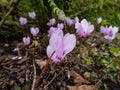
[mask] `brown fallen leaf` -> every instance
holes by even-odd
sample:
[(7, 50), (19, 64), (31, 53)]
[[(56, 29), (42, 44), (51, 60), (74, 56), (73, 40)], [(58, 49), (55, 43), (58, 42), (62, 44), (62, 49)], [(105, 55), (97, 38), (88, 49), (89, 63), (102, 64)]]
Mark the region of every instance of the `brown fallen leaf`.
[(37, 59), (36, 61), (35, 59), (36, 65), (37, 63), (41, 70), (46, 64), (48, 62), (45, 60), (41, 60)]
[(83, 85), (79, 86), (68, 86), (66, 87), (70, 90), (98, 90), (98, 88), (96, 86), (92, 85)]
[(74, 71), (72, 71), (74, 80), (74, 83), (79, 83), (90, 84), (90, 82), (86, 80), (79, 74)]

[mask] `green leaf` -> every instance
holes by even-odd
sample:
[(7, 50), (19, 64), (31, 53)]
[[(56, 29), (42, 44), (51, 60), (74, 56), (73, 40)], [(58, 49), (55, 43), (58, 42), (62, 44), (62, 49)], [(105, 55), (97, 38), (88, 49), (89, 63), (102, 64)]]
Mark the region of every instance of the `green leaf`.
[(80, 70), (79, 66), (77, 65), (75, 65), (74, 68), (76, 70)]
[(85, 58), (83, 59), (85, 60), (87, 65), (91, 65), (92, 63), (93, 62), (89, 59)]
[(91, 73), (91, 76), (97, 78), (98, 76), (93, 70)]
[(118, 56), (120, 56), (120, 50), (119, 49), (115, 47), (111, 47), (110, 50), (110, 51), (113, 55), (117, 57)]
[(18, 85), (17, 87), (16, 85), (15, 90), (21, 90), (21, 89)]

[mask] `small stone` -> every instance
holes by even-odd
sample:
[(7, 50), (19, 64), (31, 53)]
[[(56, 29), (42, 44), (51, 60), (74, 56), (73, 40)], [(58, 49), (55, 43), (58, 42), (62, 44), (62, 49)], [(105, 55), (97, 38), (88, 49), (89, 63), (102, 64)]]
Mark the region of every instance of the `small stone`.
[(90, 73), (89, 72), (85, 72), (84, 75), (85, 78), (90, 78)]

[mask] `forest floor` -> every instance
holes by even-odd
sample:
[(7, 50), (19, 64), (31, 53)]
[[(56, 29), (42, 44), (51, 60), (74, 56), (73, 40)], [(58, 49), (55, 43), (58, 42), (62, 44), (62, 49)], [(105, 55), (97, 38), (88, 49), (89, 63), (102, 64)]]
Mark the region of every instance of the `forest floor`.
[[(9, 41), (1, 41), (0, 46), (0, 90), (120, 90), (120, 61), (120, 55), (116, 56), (112, 53), (110, 48), (111, 46), (114, 50), (116, 48), (120, 50), (120, 39), (118, 34), (118, 37), (111, 43), (103, 43), (102, 41), (96, 42), (96, 46), (88, 48), (87, 47), (94, 43), (95, 38), (98, 38), (100, 37), (96, 36), (98, 35), (94, 36), (94, 39), (90, 39), (93, 41), (89, 44), (89, 38), (86, 42), (88, 43), (88, 44), (84, 46), (84, 45), (80, 43), (84, 41), (77, 42), (77, 45), (75, 49), (68, 55), (67, 56), (67, 60), (64, 60), (59, 63), (54, 63), (50, 60), (48, 58), (46, 54), (46, 48), (48, 44), (47, 39), (46, 42), (44, 38), (40, 38), (39, 41), (39, 45), (35, 47), (28, 48), (25, 48), (23, 44), (19, 41), (15, 40)], [(116, 61), (109, 61), (112, 60), (115, 59), (119, 60), (118, 64), (114, 64), (112, 63)], [(81, 54), (84, 49), (85, 51), (85, 58), (81, 57), (82, 56)], [(13, 49), (17, 47), (21, 48), (17, 52)]]

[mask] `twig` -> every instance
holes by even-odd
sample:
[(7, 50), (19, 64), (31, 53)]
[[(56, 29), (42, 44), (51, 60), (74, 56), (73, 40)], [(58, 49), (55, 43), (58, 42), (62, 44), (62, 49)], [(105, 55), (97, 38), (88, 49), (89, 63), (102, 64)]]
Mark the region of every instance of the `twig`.
[(8, 16), (13, 10), (16, 5), (21, 1), (19, 0), (16, 2), (12, 2), (12, 6), (7, 13), (3, 18), (0, 23), (0, 28)]
[(20, 64), (28, 60), (29, 59), (28, 56), (28, 52), (26, 52), (26, 53), (22, 60), (16, 63), (19, 64)]
[(35, 61), (33, 60), (34, 73), (33, 83), (32, 86), (31, 90), (36, 90), (33, 88), (35, 88), (36, 76), (36, 70)]
[(54, 76), (48, 84), (43, 87), (46, 88), (52, 83), (52, 82), (56, 77), (56, 75), (57, 77), (56, 72)]
[(47, 71), (50, 60), (51, 59), (49, 59), (45, 66), (44, 66), (40, 75), (35, 84), (35, 89), (36, 89), (38, 85), (42, 80), (44, 76)]
[(48, 69), (49, 63), (50, 63), (50, 59), (53, 55), (55, 53), (54, 51), (48, 60), (46, 64), (43, 68), (41, 73), (39, 77), (36, 81), (35, 85), (35, 89), (37, 89), (38, 84), (41, 82)]

